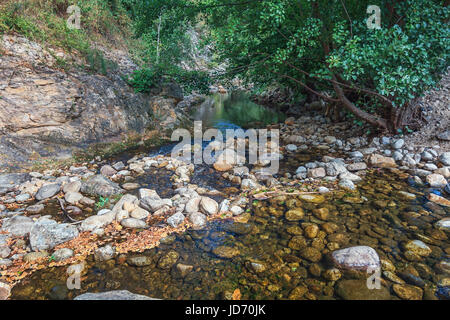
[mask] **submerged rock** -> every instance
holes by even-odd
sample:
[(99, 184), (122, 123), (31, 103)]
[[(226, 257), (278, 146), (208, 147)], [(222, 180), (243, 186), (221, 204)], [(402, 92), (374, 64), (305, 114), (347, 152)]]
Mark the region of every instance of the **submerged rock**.
[(379, 289), (369, 289), (366, 280), (341, 280), (337, 283), (336, 290), (336, 294), (340, 297), (345, 300), (390, 300), (391, 296), (387, 288), (383, 286)]
[(215, 248), (214, 247), (213, 252), (214, 254), (222, 258), (232, 258), (238, 255), (240, 255), (240, 251), (236, 248), (227, 246), (219, 246)]

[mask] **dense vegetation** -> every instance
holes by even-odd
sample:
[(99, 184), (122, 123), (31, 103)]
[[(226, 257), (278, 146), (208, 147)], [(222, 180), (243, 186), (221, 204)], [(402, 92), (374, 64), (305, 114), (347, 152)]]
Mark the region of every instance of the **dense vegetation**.
[[(437, 83), (440, 74), (448, 65), (448, 51), (450, 38), (448, 23), (449, 11), (442, 1), (422, 0), (388, 1), (346, 1), (342, 0), (304, 1), (294, 0), (228, 1), (208, 0), (200, 1), (178, 0), (160, 1), (128, 0), (129, 8), (133, 7), (133, 19), (137, 22), (136, 35), (148, 35), (162, 14), (165, 21), (172, 21), (166, 27), (171, 36), (165, 36), (172, 41), (182, 38), (182, 32), (190, 25), (199, 21), (206, 22), (219, 59), (227, 63), (228, 69), (224, 75), (228, 78), (238, 77), (262, 87), (275, 83), (296, 88), (300, 92), (311, 93), (344, 108), (359, 119), (386, 130), (399, 131), (414, 123), (415, 110), (410, 107), (410, 101)], [(381, 8), (381, 28), (369, 29), (366, 23), (368, 6), (374, 4)], [(166, 61), (176, 61), (177, 52), (168, 49), (166, 53), (174, 56)]]
[[(300, 95), (314, 95), (344, 110), (358, 121), (367, 122), (379, 128), (395, 132), (413, 126), (415, 113), (411, 101), (436, 84), (440, 75), (449, 65), (448, 52), (450, 40), (448, 7), (440, 0), (379, 0), (375, 1), (353, 0), (119, 0), (82, 0), (74, 1), (81, 8), (83, 29), (70, 31), (64, 24), (69, 0), (14, 1), (0, 8), (0, 31), (7, 32), (13, 30), (42, 41), (76, 50), (84, 54), (94, 69), (108, 69), (103, 62), (95, 63), (97, 53), (91, 48), (92, 34), (99, 34), (108, 39), (125, 38), (134, 46), (129, 46), (142, 66), (129, 80), (138, 91), (145, 91), (167, 80), (179, 81), (186, 91), (206, 91), (211, 78), (230, 80), (236, 77), (253, 84), (256, 89), (263, 89), (270, 85), (290, 87)], [(194, 46), (210, 43), (214, 46), (211, 64), (226, 64), (227, 69), (219, 74), (204, 71), (190, 62), (193, 45), (189, 32), (202, 25), (202, 41)], [(365, 21), (374, 13), (366, 11), (369, 5), (377, 5), (381, 10), (381, 28), (369, 29)]]

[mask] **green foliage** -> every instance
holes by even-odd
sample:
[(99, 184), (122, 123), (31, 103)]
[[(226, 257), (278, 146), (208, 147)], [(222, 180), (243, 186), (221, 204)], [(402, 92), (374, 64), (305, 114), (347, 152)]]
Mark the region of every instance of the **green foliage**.
[(96, 204), (97, 209), (101, 209), (101, 208), (105, 207), (105, 205), (109, 202), (109, 198), (105, 198), (101, 196), (100, 196), (99, 200)]
[(153, 87), (154, 88), (167, 84), (171, 82), (175, 82), (181, 85), (185, 93), (190, 93), (194, 91), (201, 93), (206, 93), (209, 91), (210, 77), (206, 72), (198, 71), (188, 71), (181, 68), (173, 66), (171, 67), (166, 67), (159, 65), (151, 68), (143, 68), (135, 71), (128, 79), (129, 84), (134, 87), (136, 92), (142, 92), (149, 93)]
[[(75, 53), (80, 54), (86, 58), (87, 68), (94, 72), (100, 72), (104, 74), (116, 67), (112, 62), (105, 59), (100, 51), (91, 47), (92, 41), (96, 39), (97, 34), (112, 39), (115, 34), (123, 34), (129, 23), (129, 18), (120, 0), (79, 0), (74, 3), (68, 0), (44, 0), (40, 1), (24, 0), (22, 1), (9, 1), (0, 7), (0, 33), (16, 32), (45, 46), (52, 46), (65, 49), (69, 53)], [(81, 30), (71, 29), (67, 27), (67, 20), (69, 16), (66, 12), (68, 7), (73, 4), (79, 5), (81, 12)], [(56, 56), (58, 65), (62, 67), (69, 67), (69, 63)]]

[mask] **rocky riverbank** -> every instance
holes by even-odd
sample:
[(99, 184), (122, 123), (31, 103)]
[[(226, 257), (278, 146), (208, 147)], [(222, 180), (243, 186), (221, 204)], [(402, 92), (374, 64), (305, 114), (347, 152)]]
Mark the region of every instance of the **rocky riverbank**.
[[(449, 250), (447, 239), (450, 185), (450, 152), (437, 146), (428, 148), (408, 146), (401, 137), (378, 137), (371, 140), (363, 137), (345, 139), (336, 137), (346, 124), (326, 124), (325, 118), (304, 116), (297, 119), (290, 118), (283, 124), (271, 126), (280, 130), (281, 146), (269, 141), (268, 145), (281, 160), (281, 170), (276, 176), (268, 176), (260, 170), (269, 164), (263, 162), (251, 167), (238, 165), (237, 161), (219, 155), (216, 162), (209, 170), (216, 171), (219, 180), (229, 181), (235, 187), (219, 190), (213, 187), (203, 187), (192, 183), (196, 166), (162, 155), (153, 156), (137, 155), (124, 163), (120, 161), (108, 163), (104, 161), (81, 164), (64, 169), (4, 175), (0, 175), (1, 209), (1, 255), (0, 266), (5, 287), (16, 283), (35, 270), (80, 262), (93, 253), (97, 262), (128, 252), (142, 252), (159, 244), (160, 240), (173, 232), (183, 232), (189, 228), (202, 229), (208, 221), (230, 219), (245, 222), (258, 207), (254, 202), (284, 196), (298, 196), (301, 201), (321, 204), (324, 200), (323, 195), (344, 191), (358, 194), (358, 186), (372, 170), (387, 170), (406, 179), (411, 186), (428, 188), (425, 195), (428, 207), (440, 217), (435, 223), (439, 239), (445, 243), (443, 250)], [(166, 175), (170, 184), (158, 192), (139, 183), (139, 177), (148, 175), (155, 177)], [(331, 278), (353, 263), (362, 268), (357, 257), (336, 251), (333, 255), (337, 262), (337, 271), (330, 271)], [(405, 259), (415, 261), (428, 252), (422, 236), (406, 248)], [(303, 233), (313, 240), (322, 226), (302, 224)], [(231, 258), (237, 253), (225, 246), (216, 248), (214, 252), (218, 257)], [(291, 221), (303, 220), (303, 209), (286, 211), (286, 220)], [(313, 248), (300, 254), (314, 263), (322, 258)], [(409, 190), (397, 190), (396, 196), (406, 200), (413, 200), (418, 196)], [(232, 148), (240, 139), (227, 140), (224, 155), (234, 153)], [(329, 210), (321, 209), (313, 213), (318, 219), (326, 221)], [(349, 203), (357, 204), (365, 201), (357, 196), (348, 198)], [(373, 265), (379, 262), (371, 252), (367, 257)], [(400, 298), (404, 294), (401, 288), (397, 288)], [(308, 161), (312, 156), (318, 160)], [(386, 277), (395, 277), (389, 273)]]

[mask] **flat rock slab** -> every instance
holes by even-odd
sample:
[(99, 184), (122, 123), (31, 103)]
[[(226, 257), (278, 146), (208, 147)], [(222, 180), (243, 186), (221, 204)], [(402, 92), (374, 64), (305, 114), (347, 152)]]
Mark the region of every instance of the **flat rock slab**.
[(40, 201), (46, 199), (50, 198), (59, 193), (61, 189), (61, 185), (59, 184), (47, 184), (49, 185), (42, 186), (38, 191), (35, 196), (36, 200)]
[(382, 286), (380, 289), (369, 289), (366, 280), (342, 280), (337, 283), (336, 290), (336, 294), (340, 297), (345, 300), (391, 300), (392, 298), (387, 288)]
[(73, 299), (75, 300), (161, 300), (142, 295), (136, 294), (134, 294), (126, 290), (114, 290), (116, 291), (112, 291), (100, 293), (86, 293), (78, 296)]

